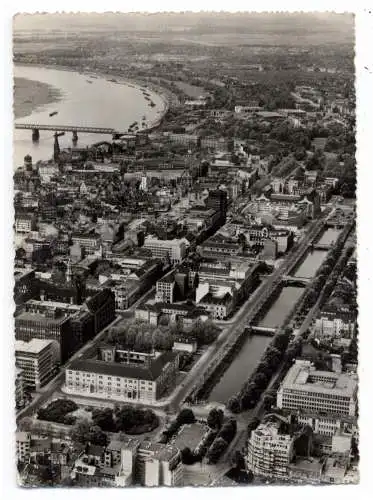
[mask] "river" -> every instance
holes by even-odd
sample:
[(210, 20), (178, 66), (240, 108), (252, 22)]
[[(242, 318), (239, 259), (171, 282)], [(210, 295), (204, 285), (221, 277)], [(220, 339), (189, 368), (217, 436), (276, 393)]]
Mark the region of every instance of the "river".
[[(26, 116), (16, 119), (17, 123), (33, 123), (57, 125), (71, 125), (112, 128), (121, 132), (125, 132), (131, 124), (137, 121), (140, 128), (144, 115), (149, 126), (160, 117), (164, 108), (164, 102), (162, 97), (146, 89), (155, 106), (151, 107), (139, 87), (124, 82), (116, 83), (103, 77), (94, 78), (90, 75), (86, 75), (71, 71), (37, 67), (15, 65), (14, 70), (14, 77), (37, 81), (48, 84), (60, 90), (62, 97), (59, 101), (39, 107)], [(53, 153), (53, 146), (54, 140), (52, 131), (40, 131), (40, 140), (34, 144), (31, 139), (31, 130), (20, 130), (14, 129), (14, 150), (13, 161), (15, 167), (21, 166), (25, 155), (30, 154), (34, 161), (51, 159)], [(79, 134), (77, 146), (81, 147), (104, 140), (111, 140), (111, 136), (96, 134)], [(60, 148), (72, 147), (72, 133), (67, 133), (59, 138)], [(50, 113), (57, 111), (51, 118)]]

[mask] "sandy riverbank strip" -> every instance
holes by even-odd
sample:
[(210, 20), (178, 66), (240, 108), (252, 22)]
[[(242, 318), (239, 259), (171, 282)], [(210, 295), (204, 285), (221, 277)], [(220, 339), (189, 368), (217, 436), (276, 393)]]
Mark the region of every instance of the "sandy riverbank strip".
[(48, 104), (60, 101), (64, 95), (61, 90), (53, 86), (46, 83), (19, 77), (14, 77), (14, 88), (13, 92), (14, 96), (14, 105), (13, 107), (15, 120), (29, 115), (35, 110)]

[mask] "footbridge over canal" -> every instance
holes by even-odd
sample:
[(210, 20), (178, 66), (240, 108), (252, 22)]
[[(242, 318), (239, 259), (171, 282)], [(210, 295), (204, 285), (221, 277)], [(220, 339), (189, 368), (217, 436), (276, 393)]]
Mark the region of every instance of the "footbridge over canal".
[(288, 275), (284, 275), (286, 276), (283, 276), (282, 281), (283, 283), (288, 285), (291, 284), (297, 284), (301, 285), (305, 287), (312, 281), (312, 278), (306, 277), (300, 277)]
[(271, 327), (259, 326), (250, 325), (248, 328), (251, 333), (258, 335), (270, 336), (271, 337), (275, 335), (278, 329), (278, 328)]

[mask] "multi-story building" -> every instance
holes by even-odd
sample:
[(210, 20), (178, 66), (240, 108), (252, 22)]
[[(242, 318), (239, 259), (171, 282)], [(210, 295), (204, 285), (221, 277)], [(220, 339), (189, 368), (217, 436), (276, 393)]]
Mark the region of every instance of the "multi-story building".
[(174, 270), (172, 270), (156, 282), (156, 299), (161, 302), (169, 303), (173, 303), (175, 294), (175, 288), (176, 284), (175, 279), (175, 274)]
[(183, 468), (180, 451), (174, 446), (160, 444), (149, 441), (143, 441), (138, 449), (136, 464), (136, 482), (144, 486), (181, 486), (183, 481)]
[(23, 408), (23, 407), (25, 403), (25, 394), (24, 387), (23, 370), (16, 366), (15, 379), (15, 391), (16, 409)]
[(198, 277), (199, 283), (196, 292), (196, 302), (208, 311), (214, 319), (225, 319), (232, 311), (239, 300), (246, 298), (257, 282), (259, 265), (242, 262), (222, 262), (217, 260), (213, 262), (202, 262), (198, 271)]
[(179, 134), (175, 133), (171, 133), (166, 137), (172, 142), (185, 145), (192, 145), (196, 146), (198, 142), (198, 135), (192, 134), (181, 133)]
[(85, 250), (86, 254), (93, 254), (99, 250), (101, 242), (101, 236), (98, 234), (93, 232), (91, 233), (74, 233), (72, 236), (72, 240), (73, 244), (78, 245)]
[(108, 288), (99, 291), (87, 299), (83, 306), (83, 310), (87, 311), (93, 316), (94, 334), (99, 332), (115, 319), (115, 294)]
[[(234, 296), (227, 292), (223, 295), (214, 295), (210, 292), (207, 292), (199, 299), (197, 303), (205, 309), (211, 316), (214, 319), (220, 320), (225, 319), (231, 314), (234, 309), (235, 299), (234, 301)], [(205, 285), (209, 286), (208, 284)]]
[(15, 220), (15, 231), (18, 233), (28, 233), (34, 230), (35, 228), (35, 219), (33, 216), (25, 214), (26, 215), (19, 215)]
[(15, 282), (14, 291), (14, 298), (16, 305), (21, 304), (35, 296), (37, 294), (38, 290), (37, 280), (35, 274), (35, 270), (32, 269), (14, 268), (14, 278)]
[(322, 371), (316, 370), (310, 361), (298, 360), (297, 359), (286, 375), (277, 393), (277, 407), (281, 409), (293, 411), (301, 410), (312, 412), (324, 412), (331, 414), (342, 416), (355, 416), (357, 405), (357, 381), (355, 376), (343, 373), (339, 374), (334, 372)]
[(269, 226), (261, 225), (250, 225), (252, 226), (244, 227), (237, 229), (245, 235), (249, 245), (254, 245), (252, 244), (258, 243), (262, 244), (265, 240), (269, 239), (273, 240), (277, 242), (279, 252), (284, 253), (288, 250), (292, 240), (292, 235), (291, 231), (283, 229), (276, 229)]
[(106, 447), (90, 445), (86, 447), (85, 452), (76, 460), (71, 475), (71, 477), (76, 485), (89, 487), (98, 486), (119, 487), (130, 486), (133, 482), (133, 476), (139, 440), (128, 438), (121, 441), (112, 440)]
[(271, 415), (259, 425), (256, 429), (252, 431), (248, 441), (247, 454), (247, 467), (256, 475), (277, 478), (287, 478), (290, 464), (297, 453), (297, 439), (303, 438), (302, 454), (309, 455), (311, 448), (311, 439), (312, 433), (303, 426), (298, 424), (291, 423), (284, 418)]
[(206, 207), (216, 210), (220, 213), (220, 219), (222, 224), (225, 223), (226, 215), (228, 204), (228, 196), (227, 192), (219, 189), (215, 190), (210, 190), (207, 198), (206, 197), (205, 203)]
[(293, 438), (288, 434), (280, 434), (278, 426), (274, 422), (260, 424), (257, 429), (252, 431), (248, 442), (247, 461), (248, 468), (256, 475), (262, 475), (270, 477), (286, 477), (289, 463), (291, 462), (294, 453), (293, 446)]
[(137, 365), (133, 363), (109, 362), (97, 360), (74, 360), (66, 371), (65, 388), (66, 393), (81, 395), (88, 395), (110, 400), (150, 403), (158, 399), (166, 389), (175, 386), (178, 369), (178, 354), (174, 352), (167, 352), (153, 356), (145, 365)]
[(76, 347), (76, 339), (72, 338), (70, 328), (70, 317), (56, 310), (45, 313), (21, 312), (15, 319), (15, 331), (17, 340), (22, 340), (27, 342), (34, 338), (39, 339), (56, 340), (60, 346), (60, 353), (62, 362), (66, 361)]
[(220, 151), (228, 151), (229, 147), (229, 140), (225, 138), (221, 137), (204, 137), (200, 139), (200, 145), (202, 149), (210, 149)]
[(203, 257), (211, 258), (228, 258), (233, 255), (237, 255), (243, 251), (243, 246), (240, 242), (224, 241), (218, 241), (214, 238), (210, 238), (197, 247), (199, 251)]
[(101, 466), (89, 463), (84, 455), (83, 457), (76, 460), (71, 476), (75, 483), (80, 486), (91, 487), (124, 487), (132, 485), (132, 477), (121, 471), (120, 465), (118, 465), (111, 467), (103, 465)]
[(347, 308), (331, 306), (326, 306), (320, 312), (317, 318), (316, 318), (314, 331), (317, 336), (319, 335), (323, 337), (340, 337), (342, 336), (350, 338), (352, 337), (355, 331), (356, 323), (356, 316)]
[(355, 434), (357, 431), (357, 417), (341, 416), (323, 413), (322, 414), (306, 412), (297, 412), (297, 421), (303, 424), (310, 426), (315, 434), (332, 437), (341, 429), (351, 434)]
[(144, 243), (144, 247), (150, 250), (153, 258), (164, 258), (168, 256), (170, 260), (173, 264), (179, 263), (183, 260), (186, 255), (187, 249), (187, 240), (183, 239), (164, 240), (160, 240), (156, 238), (151, 236), (146, 236)]
[(20, 340), (16, 340), (15, 345), (15, 350), (16, 364), (23, 372), (23, 376), (24, 386), (30, 389), (37, 390), (51, 380), (55, 374), (59, 361), (59, 345), (56, 340), (43, 340), (34, 338), (27, 342)]
[(27, 432), (16, 431), (16, 452), (17, 460), (20, 462), (26, 462), (28, 459), (30, 453), (31, 443), (31, 434)]

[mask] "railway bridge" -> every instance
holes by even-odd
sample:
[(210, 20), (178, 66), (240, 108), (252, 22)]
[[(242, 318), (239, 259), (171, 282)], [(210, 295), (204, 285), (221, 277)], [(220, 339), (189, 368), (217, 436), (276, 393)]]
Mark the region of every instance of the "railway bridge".
[(125, 132), (121, 133), (112, 128), (98, 127), (82, 126), (68, 125), (48, 124), (26, 123), (15, 123), (15, 129), (32, 130), (32, 140), (35, 141), (39, 140), (40, 134), (40, 130), (43, 130), (57, 132), (72, 132), (73, 136), (73, 141), (77, 141), (79, 132), (83, 133), (87, 133), (106, 134), (113, 136), (123, 135)]

